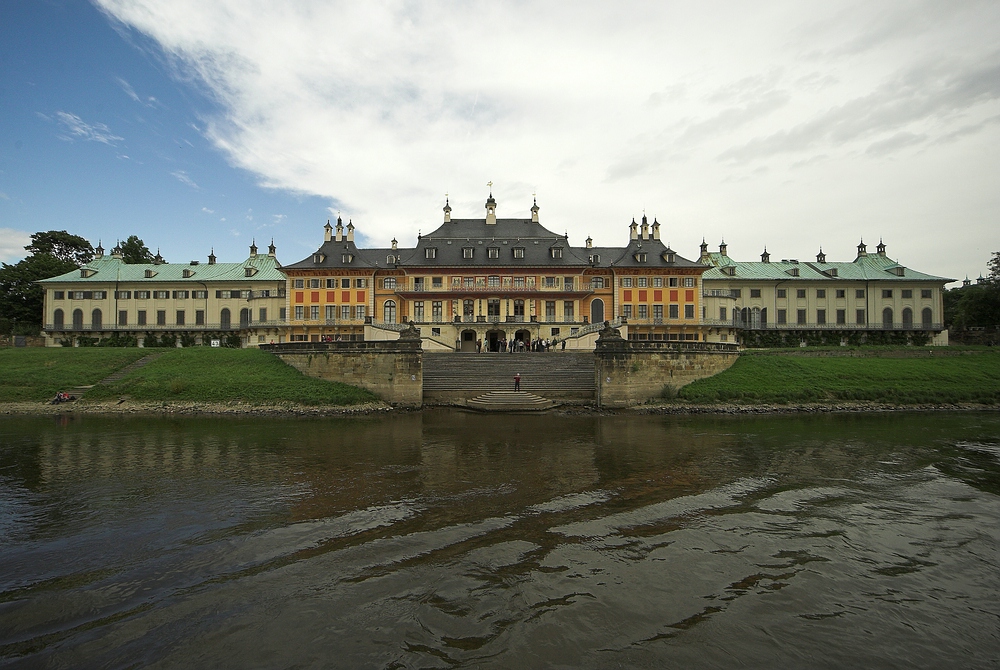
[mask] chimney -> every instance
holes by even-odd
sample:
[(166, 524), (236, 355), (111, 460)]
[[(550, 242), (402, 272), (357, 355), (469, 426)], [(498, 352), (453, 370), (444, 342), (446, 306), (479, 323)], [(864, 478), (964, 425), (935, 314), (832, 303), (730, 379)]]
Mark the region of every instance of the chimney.
[(343, 226), (341, 217), (338, 215), (337, 223), (336, 228), (335, 241), (340, 243), (343, 239)]
[(638, 225), (633, 217), (633, 219), (629, 227), (630, 229), (630, 240), (638, 240)]
[(643, 213), (641, 228), (641, 239), (645, 240), (649, 240), (649, 226), (646, 215)]
[(332, 228), (329, 219), (324, 227), (324, 242), (330, 242), (332, 239)]
[(652, 225), (652, 239), (656, 240), (660, 240), (660, 225), (654, 216), (654, 221)]
[(347, 227), (347, 231), (346, 242), (354, 242), (354, 231), (355, 227), (350, 219)]

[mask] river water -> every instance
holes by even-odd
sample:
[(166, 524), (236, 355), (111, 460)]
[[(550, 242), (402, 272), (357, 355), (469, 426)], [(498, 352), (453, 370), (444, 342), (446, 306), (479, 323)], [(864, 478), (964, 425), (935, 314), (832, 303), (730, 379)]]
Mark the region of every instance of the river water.
[(525, 415), (483, 416), (450, 409), (348, 419), (228, 419), (6, 418), (0, 421), (0, 666), (71, 668), (194, 667), (246, 668), (657, 667), (998, 667), (1000, 657), (1000, 414), (990, 413), (719, 417)]

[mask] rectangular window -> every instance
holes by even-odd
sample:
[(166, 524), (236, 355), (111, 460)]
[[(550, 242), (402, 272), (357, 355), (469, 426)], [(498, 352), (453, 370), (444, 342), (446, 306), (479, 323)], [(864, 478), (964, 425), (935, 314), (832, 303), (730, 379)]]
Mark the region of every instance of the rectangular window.
[[(857, 289), (856, 292), (856, 298), (859, 299), (863, 299), (866, 297), (865, 294), (865, 290), (863, 289)], [(861, 323), (863, 322), (858, 322)]]
[(383, 289), (390, 290), (394, 290), (396, 287), (396, 277), (387, 277), (383, 279)]
[(544, 286), (547, 288), (554, 288), (556, 285), (556, 277), (544, 277)]
[(300, 305), (296, 305), (294, 308), (294, 318), (297, 320), (304, 320), (304, 306)]
[(495, 259), (499, 258), (499, 248), (493, 247), (488, 248), (488, 257), (491, 259)]
[(185, 312), (182, 310), (177, 310), (176, 314), (175, 325), (185, 325)]
[(187, 299), (189, 295), (189, 292), (185, 290), (186, 291), (173, 291), (173, 299)]
[(311, 305), (310, 308), (310, 320), (315, 320), (313, 321), (319, 320), (319, 305)]
[(754, 288), (750, 289), (750, 298), (760, 298), (761, 296), (761, 289), (752, 289)]
[(901, 297), (904, 299), (910, 299), (913, 297), (912, 294), (912, 290), (910, 289), (904, 289), (902, 290), (901, 291)]
[(546, 320), (550, 321), (554, 321), (556, 317), (556, 301), (545, 301), (545, 312)]
[(320, 281), (318, 278), (314, 278), (309, 280), (309, 284), (310, 288), (319, 288), (320, 286)]
[(564, 301), (564, 321), (569, 322), (574, 321), (574, 301)]
[(921, 298), (926, 299), (930, 299), (932, 296), (932, 291), (928, 289), (922, 289), (921, 292)]
[(192, 297), (195, 299), (208, 299), (208, 290), (197, 290), (192, 292)]
[(56, 300), (63, 300), (64, 298), (64, 291), (54, 291), (53, 294), (53, 299)]
[(262, 322), (266, 322), (267, 320), (267, 309), (265, 308), (259, 308), (259, 321)]
[(327, 321), (332, 321), (336, 320), (337, 308), (335, 305), (325, 305), (325, 317)]
[(432, 277), (432, 288), (439, 289), (443, 287), (443, 277)]
[(443, 305), (442, 301), (432, 301), (432, 321), (439, 323), (443, 320)]
[(500, 276), (488, 276), (487, 283), (488, 287), (492, 288), (496, 288), (500, 286)]
[[(525, 288), (525, 277), (521, 276), (517, 276), (513, 278), (513, 288)], [(467, 282), (471, 282), (472, 278), (466, 278), (467, 280), (466, 286), (472, 286), (472, 283)]]
[(653, 315), (654, 321), (662, 321), (663, 317), (663, 306), (658, 304), (653, 306)]
[(890, 289), (883, 289), (882, 292), (882, 298), (885, 299), (891, 299), (893, 296), (893, 291)]
[(150, 298), (150, 291), (135, 291), (135, 298), (139, 300), (146, 300)]
[(344, 289), (349, 289), (350, 287), (350, 278), (341, 278), (341, 288)]
[(866, 317), (865, 310), (856, 310), (856, 322), (858, 325), (862, 325), (866, 323)]
[(560, 248), (553, 248), (549, 250), (551, 251), (551, 257), (554, 259), (558, 259), (562, 258), (562, 249)]
[(294, 279), (293, 283), (293, 287), (296, 288), (304, 288), (304, 280), (302, 279)]
[(805, 309), (798, 309), (797, 312), (797, 325), (804, 325), (808, 322), (806, 320), (807, 318), (807, 314)]
[(415, 301), (413, 304), (413, 319), (418, 322), (424, 322), (424, 301)]
[(679, 286), (678, 279), (677, 277), (670, 277), (669, 280), (669, 287), (677, 287)]
[(563, 286), (564, 290), (574, 290), (574, 277), (563, 277)]
[(161, 326), (166, 325), (166, 310), (156, 310), (156, 325)]
[(776, 297), (780, 299), (783, 299), (787, 297), (787, 293), (786, 289), (776, 289)]
[(695, 318), (695, 306), (692, 304), (687, 304), (684, 306), (685, 314), (685, 319), (691, 319)]
[(128, 321), (128, 312), (125, 310), (120, 310), (118, 314), (118, 325), (122, 326), (127, 325)]
[(696, 278), (692, 277), (685, 277), (683, 281), (684, 287), (694, 287), (698, 284)]
[(364, 278), (358, 278), (360, 279), (356, 279), (355, 286), (355, 288), (366, 288), (367, 286), (367, 280)]
[(644, 304), (638, 305), (638, 310), (637, 315), (639, 319), (644, 319), (648, 318), (648, 306)]
[(524, 259), (524, 248), (517, 247), (513, 249), (513, 257), (516, 259)]
[(153, 294), (154, 299), (160, 299), (164, 300), (170, 298), (170, 291), (154, 291), (154, 296)]
[(195, 324), (201, 326), (205, 325), (205, 310), (196, 310), (195, 314), (196, 318)]
[(338, 282), (339, 281), (335, 278), (327, 278), (325, 284), (327, 289), (328, 288), (337, 288)]
[(817, 289), (816, 293), (816, 297), (819, 299), (825, 299), (826, 297), (826, 293), (825, 289)]
[(346, 321), (350, 319), (350, 305), (341, 305), (341, 319)]
[(463, 259), (473, 259), (474, 247), (463, 247), (462, 252), (463, 250)]
[(631, 277), (623, 277), (621, 280), (621, 286), (627, 288), (631, 288), (633, 284), (633, 281)]
[(796, 293), (797, 298), (802, 299), (806, 298), (806, 290), (804, 289), (798, 289), (797, 288)]
[(846, 325), (846, 310), (842, 309), (838, 309), (836, 313), (836, 323), (839, 325)]
[(727, 308), (723, 306), (719, 308), (719, 319), (724, 322), (727, 321)]
[(146, 310), (139, 310), (137, 313), (137, 325), (146, 325)]
[(94, 291), (93, 294), (93, 299), (97, 300), (101, 300), (106, 299), (107, 295), (105, 291)]
[(632, 318), (632, 304), (626, 304), (621, 306), (622, 312), (622, 317), (627, 318)]
[(670, 319), (679, 319), (679, 306), (676, 304), (670, 304), (668, 308), (668, 315)]
[(777, 309), (777, 322), (779, 325), (783, 325), (787, 323), (787, 311), (784, 309)]
[(425, 248), (425, 259), (436, 259), (436, 248)]
[(817, 316), (816, 321), (817, 325), (826, 325), (826, 310), (820, 308), (817, 312)]
[(71, 296), (72, 299), (77, 300), (83, 300), (84, 298), (84, 292), (80, 291), (72, 291), (74, 292), (70, 292)]
[(842, 289), (837, 289), (836, 292), (836, 298), (841, 299), (845, 298), (846, 296), (846, 291)]
[(365, 319), (366, 315), (366, 305), (359, 305), (356, 310), (357, 318), (361, 320)]
[(646, 277), (641, 277), (637, 278), (637, 287), (642, 288), (646, 288), (648, 285), (648, 281)]
[(131, 299), (131, 291), (115, 291), (115, 298), (123, 300)]

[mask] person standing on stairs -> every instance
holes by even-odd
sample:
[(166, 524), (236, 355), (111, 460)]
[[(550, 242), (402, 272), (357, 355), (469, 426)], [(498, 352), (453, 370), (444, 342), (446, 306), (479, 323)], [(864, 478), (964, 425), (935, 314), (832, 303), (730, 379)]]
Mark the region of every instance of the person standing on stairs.
[(514, 390), (516, 391), (520, 391), (520, 385), (521, 377), (519, 373), (519, 372), (514, 374)]

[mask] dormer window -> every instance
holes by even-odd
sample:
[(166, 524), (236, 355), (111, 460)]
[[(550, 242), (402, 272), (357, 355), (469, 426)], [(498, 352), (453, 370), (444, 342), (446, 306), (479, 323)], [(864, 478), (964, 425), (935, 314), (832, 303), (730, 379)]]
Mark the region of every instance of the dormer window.
[(87, 278), (96, 274), (95, 270), (88, 268), (81, 268), (80, 273), (81, 278)]
[(347, 264), (349, 264), (353, 262), (353, 258), (354, 258), (353, 254), (345, 253), (346, 254), (342, 254), (342, 263)]
[(788, 275), (796, 277), (800, 276), (799, 268), (795, 267), (797, 268), (791, 268), (785, 271)]
[(513, 250), (513, 257), (516, 259), (524, 259), (524, 253), (525, 249), (522, 247), (514, 247)]
[(833, 277), (837, 277), (838, 275), (838, 269), (836, 268), (829, 268), (827, 271), (828, 276)]
[(463, 247), (462, 251), (463, 253), (463, 259), (472, 259), (474, 254), (474, 247)]
[(155, 277), (157, 273), (153, 270), (151, 269), (146, 269), (144, 274), (145, 278), (150, 278)]
[(488, 257), (491, 259), (499, 259), (499, 248), (493, 247), (488, 247)]
[(386, 260), (387, 264), (395, 264), (396, 262), (396, 257), (392, 255), (388, 255)]
[(325, 260), (325, 254), (317, 253), (313, 255), (313, 264), (322, 264)]
[(634, 257), (637, 262), (644, 263), (647, 261), (647, 252), (639, 252), (634, 255)]
[(728, 266), (724, 268), (723, 269), (724, 273), (729, 276), (735, 276), (736, 274), (736, 267), (734, 266)]
[(663, 259), (668, 263), (675, 263), (676, 256), (674, 252), (668, 251), (663, 254)]
[(436, 254), (437, 248), (425, 248), (425, 259), (436, 259)]
[(550, 248), (551, 257), (554, 259), (561, 259), (563, 256), (563, 252), (562, 248), (556, 247)]
[(896, 275), (901, 277), (905, 275), (905, 268), (902, 266), (898, 266), (894, 268), (893, 267), (893, 271)]
[(194, 275), (193, 271), (189, 269), (183, 269), (182, 274), (183, 278), (189, 278)]
[(600, 255), (598, 254), (593, 254), (589, 256), (589, 262), (592, 264), (596, 264), (600, 263)]
[(255, 275), (257, 271), (256, 268), (252, 267), (245, 267), (245, 277), (251, 277)]

